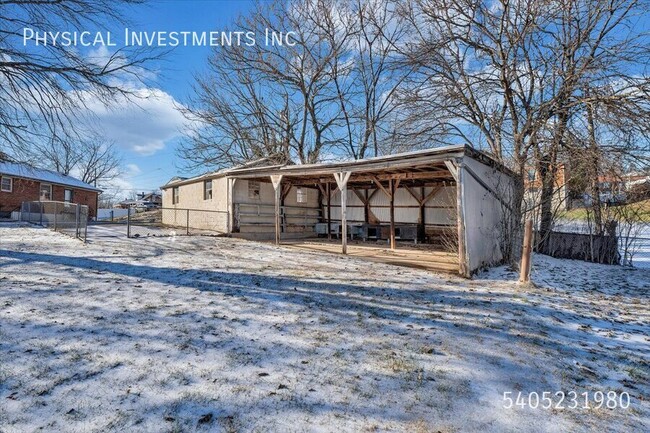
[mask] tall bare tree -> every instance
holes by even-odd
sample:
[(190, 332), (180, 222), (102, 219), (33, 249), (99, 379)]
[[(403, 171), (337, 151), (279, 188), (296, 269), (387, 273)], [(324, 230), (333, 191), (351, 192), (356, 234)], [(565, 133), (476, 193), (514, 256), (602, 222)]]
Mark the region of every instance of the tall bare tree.
[(34, 139), (50, 139), (54, 137), (75, 136), (75, 114), (90, 101), (110, 102), (117, 96), (132, 96), (131, 87), (126, 82), (141, 82), (143, 67), (156, 56), (147, 48), (132, 47), (119, 49), (108, 56), (93, 56), (73, 45), (47, 43), (37, 46), (23, 45), (23, 34), (25, 27), (40, 32), (56, 33), (61, 31), (80, 32), (92, 28), (107, 30), (113, 25), (124, 22), (125, 9), (133, 5), (143, 3), (143, 0), (67, 0), (51, 1), (29, 0), (0, 0), (0, 149), (8, 153), (24, 151)]
[[(409, 82), (410, 87), (406, 95), (414, 113), (411, 122), (444, 131), (451, 142), (464, 142), (485, 149), (523, 176), (532, 167), (542, 178), (541, 199), (539, 204), (541, 240), (546, 239), (553, 223), (553, 198), (556, 187), (556, 172), (563, 154), (569, 147), (568, 139), (576, 117), (585, 112), (585, 104), (609, 104), (614, 112), (633, 114), (637, 122), (644, 123), (648, 112), (647, 75), (642, 65), (646, 63), (649, 45), (646, 33), (629, 25), (646, 10), (645, 2), (625, 0), (523, 2), (504, 0), (494, 2), (466, 0), (416, 0), (408, 3), (403, 10), (412, 23), (415, 37), (407, 52), (408, 61), (418, 67), (418, 72)], [(586, 96), (583, 91), (588, 82), (602, 90)], [(523, 199), (523, 181), (518, 196)]]
[(253, 14), (239, 19), (236, 27), (263, 35), (266, 28), (294, 32), (291, 45), (242, 44), (215, 49), (209, 60), (210, 72), (197, 80), (194, 97), (185, 113), (197, 126), (179, 153), (191, 165), (227, 165), (270, 155), (284, 161), (313, 162), (336, 154), (356, 158), (362, 158), (389, 149), (394, 142), (398, 103), (396, 96), (409, 68), (399, 61), (400, 54), (395, 45), (405, 43), (408, 32), (408, 23), (397, 11), (398, 2), (382, 1), (293, 0), (288, 2), (261, 3)]
[(42, 145), (34, 145), (31, 149), (32, 156), (38, 161), (39, 165), (47, 167), (66, 175), (72, 175), (89, 184), (96, 184), (113, 180), (120, 175), (120, 168), (122, 161), (114, 143), (104, 140), (99, 136), (95, 135), (88, 138), (84, 138), (72, 143), (59, 138), (55, 138)]
[(320, 15), (322, 2), (275, 2), (270, 4), (260, 3), (255, 11), (249, 15), (240, 17), (235, 25), (243, 31), (252, 31), (261, 39), (268, 28), (281, 32), (294, 31), (292, 38), (281, 45), (261, 42), (250, 45), (240, 43), (215, 49), (209, 59), (210, 73), (206, 76), (198, 77), (194, 97), (185, 113), (197, 126), (179, 153), (191, 164), (221, 166), (270, 156), (280, 161), (296, 160), (302, 162), (314, 162), (318, 160), (323, 149), (329, 147), (334, 139), (330, 133), (336, 124), (339, 110), (331, 86), (330, 63), (341, 47), (327, 38), (321, 27), (315, 24)]

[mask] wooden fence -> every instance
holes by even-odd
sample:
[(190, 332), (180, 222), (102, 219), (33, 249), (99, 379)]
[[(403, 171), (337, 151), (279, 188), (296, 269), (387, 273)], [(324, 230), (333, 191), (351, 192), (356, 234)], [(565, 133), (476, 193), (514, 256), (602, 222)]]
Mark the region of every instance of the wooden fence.
[(598, 235), (577, 233), (559, 232), (551, 232), (546, 242), (540, 243), (537, 238), (535, 251), (558, 258), (572, 259), (604, 264), (620, 264), (621, 258), (618, 246), (618, 237), (614, 235)]

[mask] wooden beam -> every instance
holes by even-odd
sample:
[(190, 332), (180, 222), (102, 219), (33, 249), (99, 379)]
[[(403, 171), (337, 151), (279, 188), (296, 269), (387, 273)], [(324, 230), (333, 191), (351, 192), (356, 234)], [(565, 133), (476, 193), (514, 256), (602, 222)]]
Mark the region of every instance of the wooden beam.
[(422, 204), (423, 197), (418, 196), (413, 190), (411, 187), (407, 186), (403, 187), (408, 191), (411, 196), (417, 201), (421, 208), (423, 203)]
[(457, 176), (458, 174), (457, 187), (457, 202), (458, 246), (459, 275), (469, 278), (470, 276), (469, 263), (467, 252), (465, 221), (465, 201), (463, 173), (464, 170), (462, 164), (458, 166)]
[(364, 205), (367, 203), (367, 200), (364, 195), (363, 195), (356, 189), (352, 189), (352, 190), (359, 199)]
[(458, 182), (458, 165), (453, 161), (445, 161), (445, 166), (447, 166), (447, 169), (456, 182)]
[(425, 203), (426, 205), (425, 198), (425, 187), (421, 187), (420, 190), (421, 196), (419, 212), (419, 218), (418, 222), (419, 222), (418, 233), (420, 240), (425, 241), (426, 237), (426, 214)]
[[(447, 179), (453, 178), (448, 171), (425, 172), (393, 173), (395, 174), (368, 174), (360, 173), (349, 180), (354, 183), (365, 182), (371, 182), (376, 179), (380, 181), (386, 181), (391, 179), (412, 180), (424, 180)], [(319, 183), (323, 183), (324, 184), (331, 181), (331, 178), (321, 177), (308, 177), (304, 178), (292, 178), (292, 185), (308, 185), (312, 186)]]
[(281, 200), (282, 190), (281, 186), (282, 180), (283, 175), (271, 175), (271, 180), (273, 185), (275, 198), (275, 240), (276, 246), (280, 244), (280, 240), (281, 225), (280, 218)]
[(432, 179), (449, 178), (449, 173), (445, 171), (436, 171), (434, 172), (410, 172), (404, 173), (367, 175), (361, 174), (352, 178), (353, 182), (366, 181), (375, 180), (373, 179), (384, 180), (396, 179), (405, 180)]
[(366, 194), (362, 194), (356, 189), (351, 189), (363, 204), (364, 206), (364, 223), (368, 223), (369, 214), (368, 203), (368, 198), (367, 200), (368, 193), (367, 189), (363, 192)]
[(326, 185), (327, 208), (327, 234), (328, 240), (331, 240), (331, 184), (328, 182)]
[[(303, 176), (307, 175), (320, 176), (330, 176), (337, 173), (345, 172), (362, 173), (392, 170), (413, 170), (419, 168), (435, 167), (442, 166), (446, 160), (461, 158), (468, 152), (466, 148), (459, 148), (444, 152), (434, 151), (436, 154), (425, 154), (409, 156), (394, 156), (394, 160), (389, 160), (382, 158), (376, 161), (359, 161), (347, 163), (335, 164), (328, 164), (324, 166), (315, 166), (301, 167), (300, 165), (288, 166), (281, 169), (284, 176)], [(254, 168), (248, 171), (244, 169), (234, 170), (231, 175), (243, 178), (262, 177), (267, 177), (270, 173), (259, 170), (259, 175)], [(281, 168), (269, 168), (268, 170), (279, 170)]]
[(234, 196), (234, 190), (235, 186), (236, 178), (227, 178), (227, 203), (230, 214), (228, 220), (228, 232), (231, 233), (238, 231), (236, 211)]
[(340, 173), (335, 173), (334, 176), (337, 183), (338, 187), (341, 192), (341, 220), (342, 242), (342, 253), (347, 254), (347, 186), (351, 173), (349, 172), (342, 172)]
[(391, 193), (385, 188), (383, 186), (377, 177), (373, 176), (371, 177), (373, 181), (378, 187), (380, 189), (390, 198), (391, 197)]
[(395, 221), (394, 208), (395, 186), (395, 181), (389, 179), (390, 199), (390, 249), (395, 251)]
[(376, 215), (372, 212), (371, 205), (371, 201), (374, 196), (379, 190), (377, 189), (373, 189), (371, 193), (367, 195), (368, 191), (366, 188), (367, 199), (366, 202), (365, 207), (367, 210), (368, 217), (366, 221), (366, 223), (376, 224), (380, 224), (380, 219), (376, 217)]
[(284, 201), (290, 192), (292, 187), (293, 186), (289, 183), (284, 183), (282, 189), (282, 202), (284, 202)]
[(428, 195), (422, 199), (422, 205), (426, 205), (427, 202), (432, 198), (442, 189), (443, 185), (440, 185), (433, 187), (432, 191), (430, 191)]

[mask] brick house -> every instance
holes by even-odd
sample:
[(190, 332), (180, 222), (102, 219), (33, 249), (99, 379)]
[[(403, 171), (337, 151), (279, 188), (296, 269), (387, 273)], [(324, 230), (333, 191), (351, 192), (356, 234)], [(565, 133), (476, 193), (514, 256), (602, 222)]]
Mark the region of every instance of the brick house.
[(13, 211), (19, 211), (22, 203), (26, 201), (56, 201), (76, 203), (89, 206), (89, 218), (96, 217), (99, 197), (101, 190), (76, 178), (58, 173), (54, 171), (36, 168), (26, 164), (4, 161), (0, 161), (0, 217), (9, 217)]

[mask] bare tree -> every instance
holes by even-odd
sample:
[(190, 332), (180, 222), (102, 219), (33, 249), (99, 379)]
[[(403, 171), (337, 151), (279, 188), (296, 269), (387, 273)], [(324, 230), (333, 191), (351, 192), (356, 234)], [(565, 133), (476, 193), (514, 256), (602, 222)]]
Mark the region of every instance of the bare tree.
[(81, 51), (75, 45), (55, 44), (50, 43), (36, 47), (23, 45), (23, 33), (25, 28), (54, 33), (65, 30), (79, 33), (89, 28), (108, 29), (112, 24), (124, 22), (125, 8), (135, 4), (143, 3), (143, 0), (72, 0), (50, 1), (28, 0), (0, 0), (0, 147), (3, 151), (17, 153), (28, 149), (33, 140), (76, 135), (74, 123), (75, 114), (89, 101), (111, 102), (116, 96), (132, 96), (132, 86), (125, 83), (143, 82), (143, 68), (148, 61), (156, 57), (148, 48), (131, 47), (119, 49), (108, 56), (93, 55)]
[(319, 21), (334, 45), (336, 38), (341, 38), (343, 34), (348, 38), (338, 56), (331, 57), (331, 76), (341, 108), (343, 127), (341, 143), (345, 153), (356, 159), (383, 153), (391, 153), (400, 148), (399, 136), (395, 132), (399, 119), (400, 104), (396, 96), (412, 69), (400, 61), (402, 57), (399, 48), (405, 44), (408, 37), (410, 27), (408, 22), (399, 11), (399, 3), (392, 1), (357, 1), (349, 2), (338, 11), (335, 22), (328, 15)]
[(331, 44), (320, 26), (315, 24), (324, 10), (321, 2), (276, 2), (269, 4), (262, 4), (249, 16), (239, 18), (236, 26), (244, 31), (250, 31), (263, 36), (268, 28), (295, 32), (288, 44), (267, 44), (262, 42), (250, 45), (240, 43), (215, 49), (209, 59), (210, 73), (203, 77), (198, 77), (195, 92), (196, 96), (185, 113), (188, 118), (196, 122), (197, 126), (179, 153), (191, 165), (223, 166), (269, 156), (281, 162), (293, 159), (303, 162), (314, 162), (318, 160), (323, 149), (331, 146), (334, 140), (330, 132), (337, 123), (339, 110), (331, 88), (330, 59), (338, 53), (340, 46)]
[(34, 144), (31, 149), (32, 156), (37, 159), (40, 165), (46, 166), (62, 174), (74, 176), (87, 183), (96, 185), (100, 183), (113, 180), (120, 175), (120, 167), (122, 160), (116, 148), (114, 143), (105, 141), (100, 137), (95, 135), (88, 138), (79, 139), (73, 143), (67, 140), (56, 137), (43, 145)]
[[(409, 91), (405, 93), (412, 108), (411, 122), (438, 133), (445, 133), (437, 141), (464, 142), (486, 150), (523, 176), (532, 167), (541, 177), (540, 203), (535, 205), (540, 215), (540, 240), (545, 240), (553, 225), (557, 170), (569, 146), (569, 138), (577, 118), (586, 111), (584, 106), (596, 103), (611, 106), (610, 114), (616, 111), (629, 115), (642, 109), (641, 113), (634, 116), (637, 122), (645, 122), (648, 105), (648, 78), (640, 64), (646, 64), (649, 46), (646, 32), (634, 30), (630, 23), (646, 9), (642, 2), (622, 0), (608, 1), (516, 2), (505, 0), (490, 2), (466, 0), (417, 0), (408, 3), (403, 12), (413, 24), (415, 39), (406, 52), (409, 62), (419, 69), (409, 81)], [(519, 184), (518, 202), (523, 202), (523, 182)], [(592, 93), (584, 94), (586, 84), (591, 85)]]
[(280, 161), (314, 162), (334, 154), (361, 158), (393, 148), (398, 105), (396, 96), (409, 68), (397, 60), (400, 54), (395, 45), (405, 42), (409, 23), (397, 11), (398, 2), (386, 1), (371, 2), (323, 0), (312, 1), (294, 0), (260, 5), (254, 13), (237, 21), (238, 28), (263, 34), (266, 28), (294, 32), (291, 45), (242, 44), (217, 48), (209, 59), (210, 73), (197, 79), (194, 98), (185, 113), (197, 126), (181, 149), (180, 155), (193, 167), (206, 164), (220, 166), (256, 159), (262, 156), (274, 156)]

